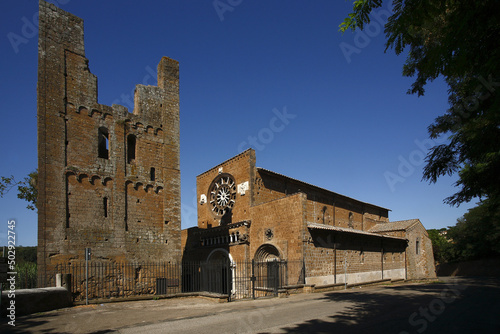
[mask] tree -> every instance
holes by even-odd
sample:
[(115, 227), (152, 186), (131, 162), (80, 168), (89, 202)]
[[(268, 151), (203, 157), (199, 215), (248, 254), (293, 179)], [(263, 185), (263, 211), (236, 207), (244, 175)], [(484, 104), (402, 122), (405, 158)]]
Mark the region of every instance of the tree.
[[(496, 203), (492, 203), (490, 199), (489, 198), (470, 210), (462, 217), (457, 220), (457, 225), (439, 230), (431, 229), (427, 231), (432, 242), (434, 257), (438, 263), (465, 261), (500, 255), (500, 209)], [(444, 230), (446, 234), (446, 238), (442, 233)]]
[(500, 211), (496, 202), (492, 204), (490, 200), (485, 200), (478, 206), (469, 210), (463, 217), (458, 220), (456, 225), (448, 229), (447, 235), (453, 244), (455, 256), (454, 260), (463, 261), (487, 257), (495, 255), (500, 255)]
[[(403, 67), (403, 75), (416, 78), (407, 93), (424, 95), (426, 84), (442, 75), (449, 87), (448, 94), (449, 108), (428, 127), (430, 137), (434, 139), (443, 136), (448, 136), (448, 140), (445, 144), (437, 145), (429, 150), (422, 179), (434, 184), (440, 176), (458, 174), (459, 178), (455, 185), (459, 188), (458, 192), (445, 199), (445, 203), (458, 206), (475, 198), (483, 199), (487, 198), (494, 199), (489, 205), (500, 204), (500, 98), (497, 90), (500, 85), (500, 44), (498, 40), (500, 33), (500, 21), (497, 16), (500, 11), (500, 0), (394, 0), (392, 14), (385, 25), (386, 49), (393, 48), (397, 55), (407, 51), (406, 62)], [(370, 14), (382, 5), (382, 0), (356, 0), (353, 4), (353, 11), (340, 26), (340, 31), (344, 32), (349, 29), (363, 28), (370, 23)]]
[(443, 236), (442, 232), (447, 232), (447, 229), (439, 229), (441, 230), (433, 229), (426, 230), (432, 243), (434, 259), (437, 263), (444, 263), (452, 261), (456, 258), (454, 250), (454, 244), (447, 239), (447, 238)]
[(37, 206), (37, 201), (38, 191), (37, 187), (38, 177), (38, 170), (35, 170), (26, 177), (21, 181), (16, 181), (14, 176), (6, 177), (0, 177), (0, 198), (3, 198), (4, 195), (10, 191), (13, 187), (17, 186), (18, 190), (17, 198), (25, 200), (28, 202), (27, 208), (31, 210), (36, 210)]

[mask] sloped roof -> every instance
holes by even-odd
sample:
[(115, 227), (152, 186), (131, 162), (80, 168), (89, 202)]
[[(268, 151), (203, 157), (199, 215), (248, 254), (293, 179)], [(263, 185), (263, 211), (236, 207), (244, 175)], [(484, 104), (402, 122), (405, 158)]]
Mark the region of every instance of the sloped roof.
[(293, 178), (264, 168), (259, 167), (255, 168), (259, 171), (274, 175), (291, 180), (292, 181), (303, 184), (307, 186), (311, 187), (339, 196), (355, 201), (359, 203), (382, 209), (389, 211), (392, 211), (389, 209), (381, 206), (366, 202), (361, 201), (341, 194), (332, 191), (312, 184)]
[(365, 235), (369, 236), (387, 238), (391, 239), (406, 240), (406, 238), (403, 238), (391, 236), (364, 231), (348, 228), (344, 228), (336, 226), (327, 225), (318, 223), (314, 223), (308, 222), (307, 227), (311, 229), (317, 229), (328, 230), (332, 231), (348, 233)]
[(370, 232), (377, 233), (381, 232), (398, 231), (404, 230), (404, 231), (416, 224), (420, 223), (419, 219), (411, 219), (409, 220), (405, 220), (385, 223), (381, 223), (377, 224), (368, 231)]

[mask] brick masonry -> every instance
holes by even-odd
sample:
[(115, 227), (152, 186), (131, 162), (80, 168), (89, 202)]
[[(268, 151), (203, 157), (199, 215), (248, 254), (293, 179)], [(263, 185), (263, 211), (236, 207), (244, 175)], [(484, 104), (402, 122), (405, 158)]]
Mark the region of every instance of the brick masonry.
[[(198, 215), (198, 227), (182, 231), (183, 259), (209, 260), (216, 254), (228, 257), (234, 261), (266, 260), (276, 258), (292, 261), (303, 261), (305, 267), (306, 283), (321, 285), (347, 282), (352, 283), (383, 279), (407, 279), (435, 277), (432, 247), (426, 231), (420, 221), (414, 220), (400, 224), (389, 222), (388, 209), (354, 199), (256, 166), (255, 150), (250, 149), (210, 169), (197, 177)], [(216, 203), (220, 196), (225, 195), (218, 190), (224, 188), (224, 182), (234, 186), (233, 203), (230, 211), (221, 212)], [(416, 254), (417, 240), (419, 250)]]
[(179, 107), (179, 63), (164, 56), (158, 66), (158, 86), (136, 85), (135, 104), (133, 112), (120, 105), (106, 106), (97, 102), (97, 78), (89, 70), (84, 45), (83, 20), (42, 0), (40, 4), (39, 27), (38, 92), (38, 161), (39, 181), (38, 216), (38, 265), (39, 279), (58, 264), (84, 260), (85, 247), (92, 247), (93, 261), (154, 261), (179, 262), (181, 254), (180, 225)]

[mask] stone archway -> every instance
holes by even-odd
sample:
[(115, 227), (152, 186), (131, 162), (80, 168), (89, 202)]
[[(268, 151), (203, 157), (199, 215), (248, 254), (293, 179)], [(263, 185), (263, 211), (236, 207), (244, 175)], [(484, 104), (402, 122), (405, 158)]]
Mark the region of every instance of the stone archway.
[(226, 294), (231, 294), (235, 292), (234, 279), (234, 268), (235, 264), (231, 255), (226, 249), (218, 248), (211, 251), (206, 260), (203, 271), (204, 290), (217, 293)]
[(282, 260), (281, 253), (274, 245), (268, 244), (262, 244), (257, 250), (254, 257), (253, 268), (256, 278), (255, 285), (255, 289), (259, 290), (267, 296), (269, 294), (277, 296), (279, 290), (282, 286), (284, 282), (284, 278), (286, 262)]
[(281, 258), (280, 252), (274, 245), (268, 244), (262, 244), (257, 250), (255, 254), (254, 259), (256, 262), (259, 262), (280, 261), (282, 257)]

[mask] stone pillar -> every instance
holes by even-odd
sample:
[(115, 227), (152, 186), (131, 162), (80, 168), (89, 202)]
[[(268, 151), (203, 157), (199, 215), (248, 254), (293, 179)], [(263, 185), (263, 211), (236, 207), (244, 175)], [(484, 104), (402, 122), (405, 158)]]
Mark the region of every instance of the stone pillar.
[(56, 287), (62, 287), (66, 289), (67, 291), (71, 292), (71, 274), (56, 274)]

